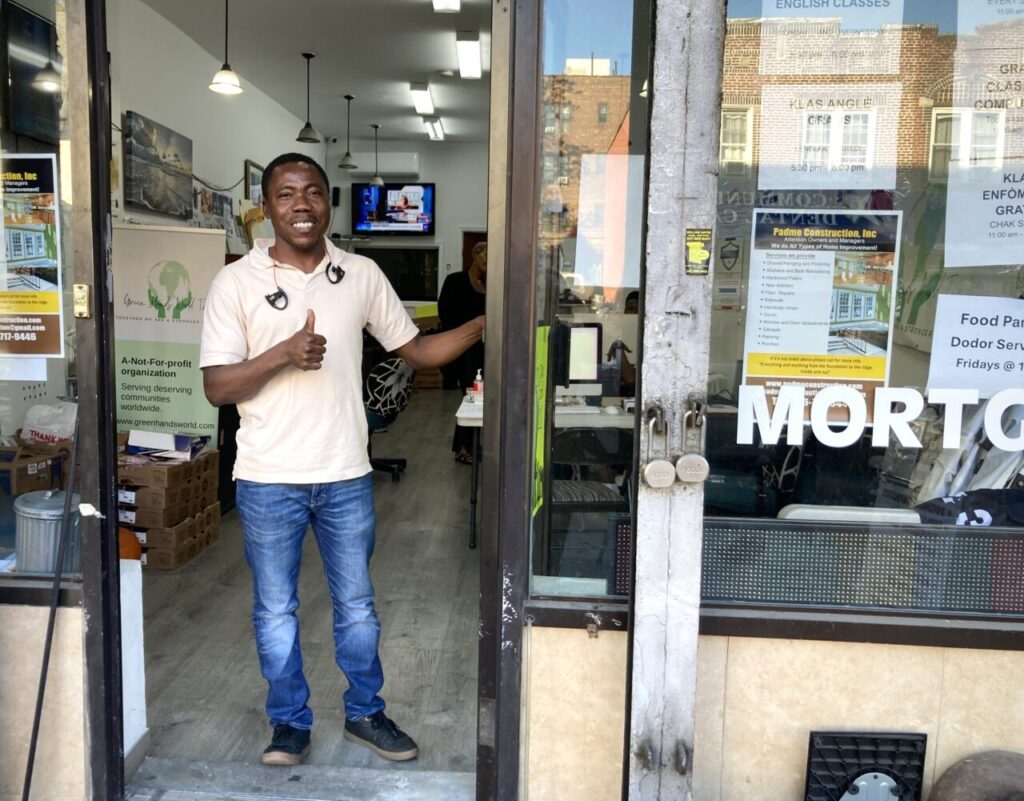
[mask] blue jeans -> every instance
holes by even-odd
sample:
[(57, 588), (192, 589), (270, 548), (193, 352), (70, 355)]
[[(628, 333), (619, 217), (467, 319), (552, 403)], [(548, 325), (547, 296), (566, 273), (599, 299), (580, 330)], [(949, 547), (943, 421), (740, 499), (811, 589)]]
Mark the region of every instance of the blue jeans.
[(333, 632), (336, 662), (350, 683), (344, 697), (346, 717), (353, 719), (378, 712), (386, 706), (378, 694), (383, 684), (383, 672), (378, 653), (380, 630), (368, 568), (376, 536), (371, 474), (352, 480), (310, 485), (268, 484), (237, 480), (236, 502), (242, 522), (246, 557), (253, 574), (253, 622), (261, 672), (269, 685), (265, 709), (272, 726), (283, 722), (302, 729), (311, 729), (314, 717), (308, 703), (310, 693), (302, 668), (297, 611), (299, 600), (297, 591), (303, 539), (310, 524), (319, 548), (333, 604)]

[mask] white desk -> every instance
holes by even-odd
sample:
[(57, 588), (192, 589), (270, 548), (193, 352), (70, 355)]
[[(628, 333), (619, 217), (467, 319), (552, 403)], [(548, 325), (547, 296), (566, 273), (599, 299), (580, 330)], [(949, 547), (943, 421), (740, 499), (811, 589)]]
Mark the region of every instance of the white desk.
[[(605, 428), (634, 429), (634, 414), (630, 412), (609, 413), (605, 412), (595, 413), (575, 413), (568, 407), (555, 406), (555, 428)], [(483, 426), (483, 402), (470, 402), (464, 398), (456, 414), (456, 422), (460, 427), (479, 428)]]
[[(464, 397), (456, 413), (456, 424), (461, 427), (471, 428), (472, 434), (471, 459), (470, 532), (469, 548), (476, 548), (476, 515), (478, 487), (478, 472), (477, 453), (479, 449), (479, 434), (483, 424), (483, 401), (471, 402)], [(634, 413), (621, 411), (614, 414), (605, 412), (595, 413), (583, 413), (573, 412), (571, 408), (555, 406), (554, 424), (555, 428), (599, 428), (634, 429), (635, 417)]]
[(472, 436), (471, 445), (470, 531), (469, 548), (476, 548), (476, 530), (478, 482), (478, 467), (477, 456), (479, 448), (479, 436), (483, 423), (483, 404), (482, 399), (477, 402), (471, 402), (464, 397), (459, 408), (456, 413), (456, 424), (461, 427), (470, 428)]

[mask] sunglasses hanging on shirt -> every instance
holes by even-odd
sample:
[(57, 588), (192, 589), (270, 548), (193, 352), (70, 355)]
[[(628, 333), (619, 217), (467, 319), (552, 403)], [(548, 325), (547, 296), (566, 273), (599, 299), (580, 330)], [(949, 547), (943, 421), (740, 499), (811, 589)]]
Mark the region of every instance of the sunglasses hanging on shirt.
[[(273, 263), (274, 280), (276, 291), (265, 295), (265, 299), (271, 307), (277, 310), (284, 310), (288, 307), (289, 301), (288, 295), (278, 284), (276, 278), (276, 274), (277, 262)], [(345, 270), (341, 267), (329, 262), (325, 269), (325, 273), (330, 284), (339, 284), (345, 276)]]

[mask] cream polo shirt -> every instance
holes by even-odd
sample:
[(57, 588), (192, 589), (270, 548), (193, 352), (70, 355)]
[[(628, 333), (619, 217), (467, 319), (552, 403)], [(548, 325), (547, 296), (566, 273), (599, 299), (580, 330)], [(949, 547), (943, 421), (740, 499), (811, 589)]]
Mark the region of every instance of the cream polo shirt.
[[(341, 251), (326, 239), (327, 253), (318, 268), (308, 275), (296, 268), (274, 262), (267, 252), (274, 240), (259, 240), (245, 257), (223, 268), (215, 277), (205, 305), (199, 367), (233, 364), (254, 358), (304, 327), (309, 308), (315, 312), (315, 332), (326, 337), (326, 353), (320, 370), (303, 371), (289, 365), (272, 377), (254, 397), (238, 404), (240, 417), (234, 478), (266, 483), (308, 484), (353, 479), (371, 471), (367, 451), (368, 428), (363, 403), (361, 365), (364, 327), (388, 352), (403, 346), (419, 333), (384, 274), (371, 259)], [(278, 286), (287, 292), (289, 303), (285, 310), (273, 309), (264, 297)], [(346, 274), (339, 284), (330, 284), (325, 271), (328, 263), (343, 267)]]

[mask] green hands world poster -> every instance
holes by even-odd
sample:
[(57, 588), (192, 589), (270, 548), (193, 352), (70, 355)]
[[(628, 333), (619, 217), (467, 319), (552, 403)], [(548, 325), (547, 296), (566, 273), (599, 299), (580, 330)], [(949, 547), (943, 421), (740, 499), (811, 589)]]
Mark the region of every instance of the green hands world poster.
[(114, 226), (113, 259), (117, 412), (119, 430), (126, 431), (133, 429), (206, 435), (216, 439), (217, 410), (207, 402), (202, 385), (202, 374), (198, 367), (203, 310), (211, 282), (224, 263), (225, 233), (220, 230), (133, 225)]

